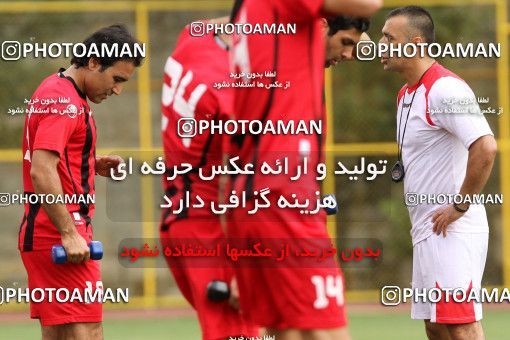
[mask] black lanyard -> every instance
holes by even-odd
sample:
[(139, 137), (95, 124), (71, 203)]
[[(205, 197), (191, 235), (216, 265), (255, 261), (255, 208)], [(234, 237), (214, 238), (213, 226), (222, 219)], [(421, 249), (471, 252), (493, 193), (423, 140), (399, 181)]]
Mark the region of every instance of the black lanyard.
[(391, 171), (391, 177), (394, 182), (400, 182), (404, 178), (405, 174), (405, 169), (403, 165), (402, 156), (405, 134), (409, 117), (411, 111), (415, 96), (421, 84), (422, 79), (430, 68), (429, 67), (422, 75), (418, 81), (417, 85), (412, 97), (406, 117), (402, 138), (400, 138), (401, 125), (404, 106), (405, 104), (405, 95), (407, 91), (407, 87), (404, 93), (402, 100), (402, 107), (400, 111), (400, 115), (399, 122), (397, 130), (398, 158), (397, 162), (394, 166)]
[(414, 92), (410, 103), (409, 110), (408, 110), (404, 126), (403, 135), (402, 133), (402, 138), (400, 138), (402, 115), (405, 102), (405, 92), (407, 92), (407, 89), (405, 90), (404, 95), (402, 101), (402, 107), (400, 111), (400, 115), (399, 124), (397, 129), (397, 133), (398, 155), (398, 161), (402, 163), (402, 151), (404, 142), (405, 134), (409, 117), (412, 107), (417, 90), (418, 92), (419, 83), (418, 86)]

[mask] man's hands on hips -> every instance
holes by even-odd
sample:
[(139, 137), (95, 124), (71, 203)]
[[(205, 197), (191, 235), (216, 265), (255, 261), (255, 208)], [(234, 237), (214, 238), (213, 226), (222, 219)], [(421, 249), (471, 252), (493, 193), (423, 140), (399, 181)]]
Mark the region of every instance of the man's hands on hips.
[[(487, 180), (490, 175), (497, 152), (497, 145), (493, 135), (486, 135), (479, 138), (470, 145), (466, 173), (464, 180), (459, 192), (460, 195), (471, 195), (480, 193), (485, 185)], [(437, 210), (432, 217), (433, 226), (433, 230), (438, 236), (442, 233), (446, 238), (446, 228), (453, 222), (460, 218), (464, 213), (456, 210), (452, 204), (448, 206)], [(463, 206), (459, 208), (466, 209), (470, 206)]]
[(449, 225), (465, 214), (458, 211), (452, 205), (448, 205), (448, 206), (438, 209), (434, 214), (432, 218), (433, 226), (433, 232), (439, 236), (442, 232), (444, 237), (446, 237), (446, 230)]
[(120, 156), (116, 155), (109, 155), (107, 156), (96, 156), (95, 172), (99, 175), (105, 177), (110, 177), (112, 168), (114, 170), (114, 174), (118, 174), (117, 169), (120, 164), (125, 162)]
[(87, 262), (90, 258), (90, 249), (85, 240), (79, 233), (75, 231), (68, 235), (62, 235), (62, 244), (66, 252), (68, 262), (75, 263)]

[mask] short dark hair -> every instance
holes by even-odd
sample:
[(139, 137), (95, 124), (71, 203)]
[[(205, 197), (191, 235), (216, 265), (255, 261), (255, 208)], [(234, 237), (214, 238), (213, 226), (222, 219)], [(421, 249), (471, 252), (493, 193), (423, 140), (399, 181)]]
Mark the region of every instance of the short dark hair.
[[(87, 51), (93, 43), (97, 46), (104, 44), (110, 48), (115, 44), (121, 45), (119, 49), (126, 44), (128, 45), (131, 51), (135, 51), (135, 45), (140, 44), (137, 39), (133, 37), (124, 24), (115, 24), (101, 29), (95, 32), (83, 41)], [(77, 68), (87, 66), (91, 57), (96, 58), (99, 62), (101, 66), (101, 71), (103, 71), (114, 64), (116, 62), (121, 60), (130, 61), (137, 67), (140, 66), (143, 56), (134, 53), (129, 56), (114, 56), (116, 55), (108, 56), (109, 55), (99, 57), (89, 56), (86, 52), (84, 56), (80, 56), (72, 55), (71, 64)]]
[(425, 40), (425, 42), (430, 44), (435, 42), (435, 32), (434, 23), (432, 17), (428, 11), (421, 7), (417, 6), (407, 6), (394, 9), (387, 15), (386, 19), (388, 19), (397, 16), (403, 16), (407, 17), (411, 26), (417, 30), (418, 30)]
[(328, 35), (331, 36), (335, 34), (340, 30), (347, 30), (353, 28), (361, 32), (366, 32), (369, 28), (370, 24), (370, 20), (367, 18), (358, 17), (342, 16), (335, 16), (326, 18), (328, 25), (329, 29), (328, 31)]

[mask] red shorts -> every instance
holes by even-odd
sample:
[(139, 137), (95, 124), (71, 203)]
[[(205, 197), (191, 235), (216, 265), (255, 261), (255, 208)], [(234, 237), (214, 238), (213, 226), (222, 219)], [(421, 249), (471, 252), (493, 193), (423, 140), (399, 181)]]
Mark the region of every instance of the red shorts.
[[(218, 263), (213, 263), (205, 267), (204, 263), (197, 265), (193, 258), (179, 257), (165, 257), (167, 263), (182, 294), (197, 312), (204, 340), (214, 340), (223, 339), (233, 336), (258, 336), (258, 328), (252, 324), (248, 324), (238, 311), (231, 307), (228, 301), (214, 302), (207, 299), (206, 292), (207, 285), (212, 281), (218, 280), (230, 283), (234, 274), (233, 269), (225, 266), (224, 262), (219, 258), (217, 258)], [(194, 239), (195, 245), (204, 239), (204, 247), (225, 239), (219, 221), (213, 219), (209, 220), (188, 218), (171, 223), (167, 231), (162, 231), (160, 235), (162, 247), (173, 246), (172, 240)]]
[[(89, 261), (85, 263), (77, 264), (53, 264), (50, 250), (38, 251), (21, 252), (21, 256), (28, 275), (28, 287), (31, 292), (34, 288), (49, 289), (53, 289), (66, 288), (71, 297), (76, 288), (80, 291), (81, 297), (85, 299), (84, 289), (88, 288), (95, 292), (96, 288), (102, 287), (99, 261)], [(72, 302), (60, 302), (56, 301), (55, 293), (53, 293), (52, 302), (49, 302), (50, 297), (50, 293), (46, 293), (43, 302), (30, 302), (30, 310), (31, 318), (40, 319), (42, 326), (58, 325), (71, 323), (94, 322), (102, 322), (102, 304), (98, 302), (87, 303), (77, 301), (76, 296)], [(59, 299), (64, 299), (64, 293), (62, 293)]]
[[(310, 262), (304, 259), (294, 258), (292, 265), (268, 266), (254, 266), (240, 259), (235, 267), (235, 274), (237, 278), (239, 287), (241, 309), (249, 321), (264, 327), (276, 329), (329, 329), (343, 327), (347, 325), (346, 313), (344, 303), (344, 282), (343, 275), (335, 260), (331, 258), (329, 263), (324, 263), (320, 266), (310, 266)], [(308, 220), (291, 212), (274, 209), (260, 211), (253, 215), (247, 215), (246, 211), (253, 207), (245, 209), (235, 209), (229, 219), (228, 233), (229, 238), (253, 240), (264, 238), (304, 240), (319, 239), (327, 239), (326, 222), (316, 218)]]

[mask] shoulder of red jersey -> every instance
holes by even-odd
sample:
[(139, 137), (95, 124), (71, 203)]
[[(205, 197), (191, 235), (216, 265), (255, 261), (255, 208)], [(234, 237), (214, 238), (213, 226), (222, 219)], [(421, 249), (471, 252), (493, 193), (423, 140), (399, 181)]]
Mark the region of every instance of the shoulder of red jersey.
[(32, 99), (40, 99), (36, 102), (40, 105), (45, 105), (44, 103), (47, 102), (46, 105), (66, 106), (66, 104), (82, 105), (86, 103), (86, 99), (82, 97), (72, 82), (68, 79), (61, 77), (57, 74), (52, 74), (52, 75), (43, 80), (32, 96)]
[[(196, 64), (197, 67), (208, 67), (211, 63), (222, 62), (220, 63), (226, 62), (228, 68), (228, 49), (221, 47), (215, 39), (213, 32), (210, 32), (203, 35), (197, 36), (190, 33), (192, 28), (188, 25), (181, 33), (178, 39), (178, 41), (171, 55), (170, 56), (181, 63), (191, 62)], [(206, 24), (208, 21), (199, 21)], [(205, 59), (209, 62), (204, 62)], [(226, 60), (222, 60), (223, 57)]]
[[(191, 36), (188, 25), (181, 33), (178, 44), (167, 61), (167, 66), (173, 66), (179, 70), (174, 73), (182, 77), (189, 71), (191, 71), (189, 77), (207, 85), (209, 89), (216, 83), (228, 80), (229, 68), (229, 59), (228, 50), (220, 45), (215, 39), (213, 33), (206, 34), (203, 36)], [(172, 72), (165, 67), (165, 71), (170, 77)], [(199, 21), (206, 23), (208, 21)]]
[(190, 25), (192, 24), (187, 24), (184, 28), (180, 33), (177, 40), (176, 44), (176, 48), (181, 44), (188, 38), (191, 37), (190, 32)]
[(209, 37), (213, 35), (212, 33), (206, 33), (205, 27), (209, 22), (209, 20), (196, 20), (191, 23), (187, 24), (184, 28), (180, 33), (176, 45), (176, 49), (181, 45), (182, 45), (189, 41), (196, 42), (203, 41), (203, 39)]
[(27, 113), (36, 113), (39, 119), (48, 119), (50, 116), (52, 121), (58, 121), (64, 124), (63, 120), (73, 120), (90, 110), (89, 104), (84, 96), (75, 85), (73, 81), (58, 74), (53, 74), (42, 81), (32, 96), (30, 102), (27, 107)]

